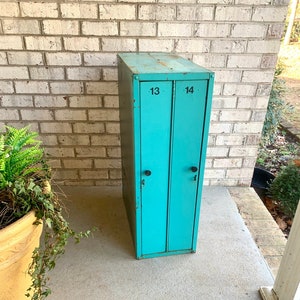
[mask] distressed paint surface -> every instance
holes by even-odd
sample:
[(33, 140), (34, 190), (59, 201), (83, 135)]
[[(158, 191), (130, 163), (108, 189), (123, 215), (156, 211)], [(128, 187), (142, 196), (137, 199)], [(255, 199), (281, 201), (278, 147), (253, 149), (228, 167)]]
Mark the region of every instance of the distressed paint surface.
[[(141, 189), (142, 193), (141, 224), (142, 228), (141, 232), (142, 254), (146, 254), (166, 251), (167, 216), (168, 202), (169, 161), (171, 122), (172, 81), (158, 82), (152, 82), (142, 82), (140, 86), (141, 94), (141, 180), (142, 178)], [(145, 171), (150, 171), (151, 175), (146, 176)]]
[[(123, 167), (123, 195), (134, 239), (137, 258), (143, 258), (192, 252), (196, 250), (198, 224), (209, 123), (213, 82), (213, 73), (186, 60), (175, 56), (162, 53), (126, 53), (119, 55), (119, 61), (121, 138)], [(131, 192), (130, 187), (136, 190)]]
[[(192, 248), (194, 221), (198, 214), (196, 210), (197, 194), (201, 154), (203, 129), (207, 90), (207, 80), (200, 80), (198, 81), (176, 81), (173, 117), (173, 125), (171, 173), (170, 183), (171, 187), (171, 192), (169, 202), (170, 219), (169, 223), (168, 246), (168, 251), (173, 251)], [(196, 167), (197, 171), (193, 172), (191, 167)]]

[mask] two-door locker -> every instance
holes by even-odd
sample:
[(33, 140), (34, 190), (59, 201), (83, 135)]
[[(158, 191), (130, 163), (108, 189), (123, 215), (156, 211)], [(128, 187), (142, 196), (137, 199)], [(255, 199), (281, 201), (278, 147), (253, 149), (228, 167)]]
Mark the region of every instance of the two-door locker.
[(135, 245), (136, 257), (141, 258), (192, 252), (196, 250), (200, 203), (201, 198), (211, 103), (213, 80), (213, 73), (196, 65), (191, 62), (173, 55), (161, 53), (126, 53), (119, 55), (119, 89), (122, 159), (123, 189), (123, 196)]

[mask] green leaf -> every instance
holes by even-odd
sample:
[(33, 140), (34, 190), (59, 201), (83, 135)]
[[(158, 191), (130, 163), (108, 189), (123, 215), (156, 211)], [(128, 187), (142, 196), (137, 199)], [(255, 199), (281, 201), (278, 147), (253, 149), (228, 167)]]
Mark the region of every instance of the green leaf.
[(51, 228), (52, 228), (52, 220), (49, 218), (48, 217), (45, 221), (48, 227)]

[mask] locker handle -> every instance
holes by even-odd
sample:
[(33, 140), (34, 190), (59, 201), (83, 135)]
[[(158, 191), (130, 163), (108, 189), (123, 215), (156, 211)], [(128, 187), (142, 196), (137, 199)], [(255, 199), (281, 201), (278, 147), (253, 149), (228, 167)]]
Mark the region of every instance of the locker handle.
[(195, 166), (192, 166), (191, 169), (192, 172), (197, 172), (198, 170), (199, 169)]
[(145, 170), (144, 174), (147, 176), (149, 176), (153, 173), (149, 170)]

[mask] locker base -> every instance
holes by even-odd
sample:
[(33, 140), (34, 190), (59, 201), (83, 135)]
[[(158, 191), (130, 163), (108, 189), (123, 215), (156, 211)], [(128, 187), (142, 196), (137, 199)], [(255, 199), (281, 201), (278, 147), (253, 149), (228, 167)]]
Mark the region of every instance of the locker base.
[(140, 255), (136, 255), (136, 259), (140, 260), (141, 259), (153, 258), (165, 256), (170, 256), (183, 254), (187, 254), (196, 253), (196, 250), (188, 249), (186, 250), (181, 250), (165, 252), (155, 253)]

